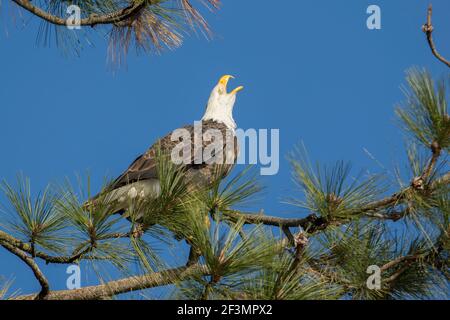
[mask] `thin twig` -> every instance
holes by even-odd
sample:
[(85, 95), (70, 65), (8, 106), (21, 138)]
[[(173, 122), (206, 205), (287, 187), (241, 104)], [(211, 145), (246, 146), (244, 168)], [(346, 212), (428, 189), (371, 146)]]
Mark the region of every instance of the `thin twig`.
[(392, 212), (388, 214), (378, 213), (367, 213), (366, 216), (382, 220), (391, 220), (395, 222), (401, 219), (406, 215), (407, 215), (407, 210), (406, 210), (402, 212)]
[(433, 54), (437, 59), (449, 67), (450, 67), (450, 61), (447, 60), (437, 51), (432, 35), (434, 28), (432, 24), (432, 15), (433, 9), (431, 3), (428, 8), (427, 20), (426, 24), (423, 25), (422, 29), (423, 31), (426, 35), (428, 43)]

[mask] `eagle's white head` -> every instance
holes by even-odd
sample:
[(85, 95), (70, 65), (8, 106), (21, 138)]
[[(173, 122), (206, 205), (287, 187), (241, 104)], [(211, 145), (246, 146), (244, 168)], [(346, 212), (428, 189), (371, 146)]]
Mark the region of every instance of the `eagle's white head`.
[(236, 129), (236, 124), (233, 118), (233, 108), (236, 101), (236, 94), (243, 89), (243, 86), (240, 86), (228, 93), (227, 90), (227, 85), (229, 80), (234, 77), (230, 75), (224, 75), (219, 81), (212, 91), (209, 99), (207, 104), (206, 111), (202, 119), (203, 120), (212, 120), (223, 123), (230, 129)]

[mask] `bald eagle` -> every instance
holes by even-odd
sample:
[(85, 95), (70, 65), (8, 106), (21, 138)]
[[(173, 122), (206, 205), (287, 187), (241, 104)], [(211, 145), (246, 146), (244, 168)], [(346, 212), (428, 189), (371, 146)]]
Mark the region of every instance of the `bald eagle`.
[[(224, 177), (229, 174), (236, 161), (238, 150), (237, 140), (235, 134), (236, 124), (233, 118), (233, 108), (235, 104), (237, 93), (243, 89), (241, 85), (230, 92), (227, 91), (227, 85), (230, 79), (235, 77), (225, 74), (219, 81), (212, 91), (206, 106), (206, 110), (200, 122), (201, 134), (202, 138), (214, 129), (223, 136), (222, 143), (223, 152), (227, 155), (220, 158), (222, 163), (208, 161), (208, 157), (202, 157), (201, 162), (196, 161), (194, 152), (184, 154), (183, 164), (181, 166), (187, 179), (192, 185), (203, 186), (211, 183), (218, 164)], [(143, 154), (138, 157), (127, 169), (104, 190), (86, 203), (85, 209), (95, 205), (96, 201), (101, 195), (114, 203), (113, 213), (126, 213), (131, 200), (138, 199), (145, 199), (149, 197), (157, 197), (160, 193), (160, 187), (157, 161), (157, 157), (159, 153), (170, 154), (180, 144), (179, 140), (174, 139), (174, 130), (167, 135), (159, 139)], [(198, 133), (195, 125), (187, 125), (175, 131), (188, 132), (190, 144), (187, 148), (193, 150), (199, 148), (204, 151), (210, 144), (214, 143), (214, 139), (200, 139), (201, 146), (194, 146)], [(229, 135), (231, 135), (232, 148), (228, 145), (230, 143)], [(227, 159), (233, 159), (230, 163)]]

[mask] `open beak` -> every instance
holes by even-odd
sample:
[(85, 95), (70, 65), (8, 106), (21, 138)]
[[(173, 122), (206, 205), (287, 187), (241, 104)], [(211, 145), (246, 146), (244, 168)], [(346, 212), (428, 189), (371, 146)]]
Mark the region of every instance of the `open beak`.
[(235, 94), (244, 89), (244, 87), (242, 86), (240, 86), (236, 88), (231, 92), (229, 93), (231, 94)]
[[(227, 93), (227, 85), (230, 79), (234, 78), (233, 76), (229, 75), (224, 75), (219, 81), (219, 83), (222, 87), (225, 93)], [(244, 89), (244, 87), (243, 86), (239, 86), (230, 92), (230, 94), (235, 94)]]

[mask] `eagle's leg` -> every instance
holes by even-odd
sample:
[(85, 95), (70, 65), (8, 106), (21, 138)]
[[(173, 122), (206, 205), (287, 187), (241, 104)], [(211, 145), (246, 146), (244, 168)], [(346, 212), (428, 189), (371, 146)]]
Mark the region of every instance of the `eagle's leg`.
[[(201, 254), (201, 252), (193, 245), (189, 239), (186, 239), (186, 243), (190, 245), (190, 248), (188, 260), (186, 264), (186, 266), (190, 266), (195, 264), (199, 261)], [(207, 214), (204, 218), (204, 222), (208, 229), (212, 226), (211, 225), (210, 219), (208, 215)]]
[(200, 253), (192, 244), (190, 248), (188, 260), (186, 264), (187, 267), (191, 266), (195, 264), (199, 261), (200, 255)]

